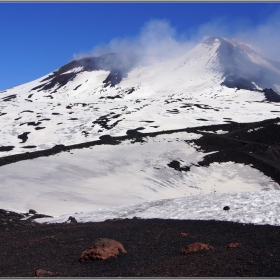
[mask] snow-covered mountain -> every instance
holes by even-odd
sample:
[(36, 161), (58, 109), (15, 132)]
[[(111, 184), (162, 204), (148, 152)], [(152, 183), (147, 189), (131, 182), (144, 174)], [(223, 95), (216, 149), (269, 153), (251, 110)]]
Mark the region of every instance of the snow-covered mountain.
[[(147, 132), (183, 128), (191, 126), (198, 126), (204, 124), (200, 119), (207, 119), (208, 124), (224, 123), (220, 115), (229, 115), (233, 121), (256, 121), (272, 117), (272, 113), (262, 107), (273, 107), (273, 104), (263, 102), (253, 106), (248, 104), (244, 107), (233, 105), (244, 100), (251, 101), (263, 101), (267, 98), (279, 102), (280, 68), (260, 56), (243, 44), (216, 37), (210, 37), (190, 51), (178, 58), (161, 61), (149, 59), (129, 54), (109, 54), (98, 57), (90, 57), (74, 61), (43, 77), (32, 82), (9, 89), (1, 92), (1, 122), (2, 156), (49, 148), (59, 144), (67, 145), (96, 140), (101, 136), (108, 134), (115, 136), (125, 135), (128, 130), (143, 127), (143, 132)], [(209, 107), (208, 110), (198, 109), (191, 104), (195, 103)], [(221, 106), (222, 102), (227, 104), (226, 109)], [(259, 116), (259, 111), (263, 112), (264, 116)]]
[(224, 39), (211, 37), (204, 41), (204, 44), (208, 44), (211, 46), (218, 44), (217, 54), (219, 62), (219, 65), (222, 69), (224, 80), (222, 84), (227, 86), (252, 90), (258, 90), (271, 89), (279, 94), (279, 85), (280, 65), (275, 62), (269, 61), (259, 55), (249, 47), (235, 40), (231, 42)]
[[(88, 57), (73, 61), (37, 80), (0, 92), (0, 114), (1, 132), (0, 155), (2, 207), (16, 211), (26, 211), (30, 208), (54, 215), (89, 211), (108, 207), (217, 192), (279, 190), (278, 174), (279, 148), (276, 140), (279, 127), (280, 75), (279, 63), (265, 59), (245, 44), (218, 37), (210, 37), (182, 56), (172, 59), (142, 56), (131, 53), (119, 54), (113, 53), (95, 57)], [(253, 137), (261, 138), (258, 145)]]

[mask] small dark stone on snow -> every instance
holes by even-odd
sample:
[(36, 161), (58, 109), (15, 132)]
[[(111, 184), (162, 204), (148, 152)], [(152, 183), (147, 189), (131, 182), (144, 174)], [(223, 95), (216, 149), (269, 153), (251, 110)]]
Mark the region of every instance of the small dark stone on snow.
[(222, 209), (225, 210), (229, 210), (231, 208), (228, 206), (226, 206)]
[(176, 170), (180, 171), (180, 162), (176, 161), (178, 160), (174, 160), (168, 164), (167, 165), (172, 168)]
[(68, 220), (66, 221), (69, 223), (77, 223), (77, 219), (76, 221), (75, 217), (69, 216)]

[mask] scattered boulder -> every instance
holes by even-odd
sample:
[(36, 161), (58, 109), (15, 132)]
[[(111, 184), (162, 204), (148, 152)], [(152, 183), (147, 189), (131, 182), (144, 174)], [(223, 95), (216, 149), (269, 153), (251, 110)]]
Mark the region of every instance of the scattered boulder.
[(198, 242), (194, 242), (196, 243), (193, 243), (189, 245), (185, 248), (180, 251), (185, 254), (197, 252), (197, 251), (213, 249), (215, 247), (210, 246), (210, 245)]
[(35, 271), (35, 277), (47, 277), (54, 276), (54, 273), (53, 272), (41, 269), (39, 269)]
[(123, 253), (127, 253), (127, 252), (121, 243), (115, 240), (111, 239), (104, 238), (100, 238), (96, 240), (95, 240), (93, 244), (89, 248), (82, 252), (82, 254), (79, 260), (81, 262), (91, 259), (96, 260), (96, 259), (101, 260), (105, 260), (112, 257), (116, 257), (120, 252)]
[(227, 211), (231, 208), (229, 206), (226, 206), (222, 209)]
[(37, 212), (35, 210), (31, 209), (29, 210), (29, 214), (37, 214)]
[(76, 217), (69, 216), (68, 221), (67, 219), (67, 223), (75, 223), (76, 225), (77, 221), (75, 218)]
[(235, 248), (240, 246), (240, 243), (231, 243), (227, 245), (226, 248)]
[(176, 170), (180, 171), (180, 164), (181, 166), (180, 162), (176, 161), (178, 160), (174, 160), (166, 165), (168, 165), (168, 166)]
[(181, 232), (179, 236), (181, 237), (185, 237), (189, 235), (188, 234), (183, 232), (182, 233)]

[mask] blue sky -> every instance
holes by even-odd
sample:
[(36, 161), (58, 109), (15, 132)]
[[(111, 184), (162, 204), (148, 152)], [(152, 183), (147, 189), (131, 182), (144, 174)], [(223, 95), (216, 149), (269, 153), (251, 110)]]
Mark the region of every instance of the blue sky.
[(49, 73), (78, 57), (108, 51), (112, 51), (136, 46), (145, 39), (145, 46), (149, 45), (148, 40), (153, 41), (152, 35), (156, 37), (156, 44), (161, 44), (163, 38), (171, 37), (173, 41), (179, 44), (186, 43), (190, 45), (198, 43), (206, 36), (221, 36), (240, 39), (256, 46), (268, 57), (280, 60), (279, 50), (280, 42), (280, 3), (259, 3), (230, 2), (218, 3), (183, 2), (171, 3), (120, 2), (116, 3), (101, 2), (67, 3), (31, 3), (2, 2), (0, 6), (0, 90), (2, 90), (31, 81)]

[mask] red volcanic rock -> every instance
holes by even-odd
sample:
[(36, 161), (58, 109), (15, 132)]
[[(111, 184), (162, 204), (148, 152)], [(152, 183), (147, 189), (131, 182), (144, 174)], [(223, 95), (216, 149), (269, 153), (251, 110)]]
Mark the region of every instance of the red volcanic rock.
[(186, 254), (191, 253), (197, 252), (197, 251), (213, 249), (213, 247), (207, 244), (202, 243), (198, 242), (194, 242), (196, 243), (193, 243), (189, 245), (185, 248), (181, 250), (181, 252)]
[(231, 243), (226, 246), (228, 248), (234, 248), (239, 247), (240, 244), (238, 243)]
[(179, 236), (181, 237), (185, 237), (189, 235), (188, 234), (183, 232), (182, 233), (181, 232)]
[(111, 239), (103, 238), (98, 238), (87, 250), (83, 251), (79, 261), (82, 262), (89, 259), (96, 259), (105, 260), (112, 257), (116, 257), (120, 252), (123, 253), (127, 253), (123, 246), (120, 242)]
[(55, 275), (50, 271), (45, 270), (41, 269), (39, 269), (35, 271), (35, 277), (49, 277)]

